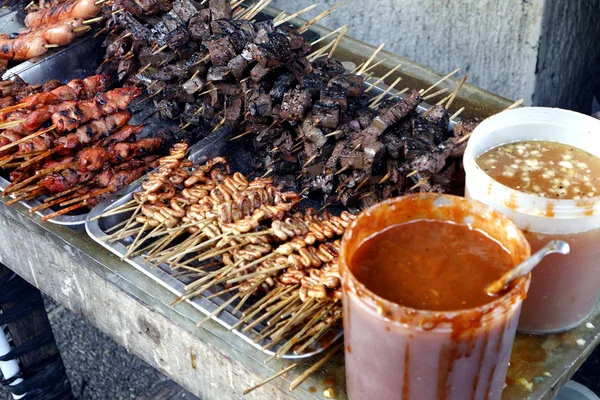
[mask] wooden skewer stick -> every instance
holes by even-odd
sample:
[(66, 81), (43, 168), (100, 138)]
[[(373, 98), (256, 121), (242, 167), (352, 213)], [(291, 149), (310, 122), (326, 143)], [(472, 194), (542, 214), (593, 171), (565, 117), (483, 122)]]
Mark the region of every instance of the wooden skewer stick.
[(230, 299), (224, 303), (214, 311), (199, 322), (195, 326), (199, 327), (215, 316), (219, 314), (229, 305), (239, 298), (242, 294), (243, 293), (239, 292)]
[(23, 193), (7, 201), (6, 204), (7, 206), (11, 206), (16, 203), (20, 201), (25, 199), (27, 197), (28, 193)]
[(152, 53), (151, 54), (151, 55), (155, 55), (158, 54), (167, 48), (168, 48), (168, 45), (166, 44), (162, 46), (156, 50)]
[(446, 80), (456, 73), (460, 71), (460, 68), (457, 68), (457, 69), (446, 75), (439, 80), (428, 88), (423, 90), (423, 89), (419, 91), (419, 93), (422, 97), (423, 96), (438, 85)]
[(90, 26), (81, 26), (83, 27), (78, 27), (73, 29), (72, 32), (76, 33), (79, 32), (86, 32), (92, 29)]
[(332, 349), (320, 360), (309, 368), (302, 374), (291, 383), (288, 390), (293, 391), (297, 387), (309, 377), (323, 365), (337, 352), (343, 347), (343, 343), (339, 343)]
[(87, 201), (83, 201), (82, 203), (76, 204), (46, 216), (42, 217), (42, 220), (45, 221), (59, 216), (83, 207), (87, 206)]
[(374, 59), (377, 55), (383, 48), (385, 45), (385, 43), (382, 43), (374, 52), (370, 57), (363, 65), (361, 69), (355, 74), (360, 75), (366, 70), (366, 69), (369, 65)]
[[(338, 322), (341, 317), (341, 315), (334, 317), (334, 320), (329, 323), (318, 331), (317, 333), (311, 334), (311, 337), (301, 346), (297, 349), (293, 350), (295, 354), (301, 354), (305, 349), (309, 347)], [(299, 342), (303, 341), (307, 339), (306, 334), (305, 337), (300, 338)]]
[(163, 88), (161, 88), (153, 94), (148, 96), (144, 99), (138, 102), (137, 104), (140, 104), (156, 96), (162, 92), (163, 90)]
[(408, 177), (406, 178), (411, 177), (417, 174), (418, 173), (420, 172), (418, 170), (414, 170), (405, 176)]
[(247, 135), (248, 134), (253, 132), (251, 131), (247, 131), (230, 139), (228, 140), (231, 141), (236, 140), (242, 137)]
[(68, 199), (70, 197), (67, 195), (44, 203), (40, 205), (34, 207), (29, 210), (29, 213), (32, 214), (38, 211), (49, 208), (64, 201)]
[(450, 120), (455, 120), (465, 109), (465, 107), (461, 107), (460, 109), (455, 112), (451, 117), (450, 115)]
[(24, 137), (16, 141), (6, 145), (0, 148), (0, 152), (1, 152), (16, 146), (29, 140), (42, 135), (55, 129), (56, 127), (57, 126), (53, 125), (52, 126), (46, 129), (45, 129)]
[(125, 10), (126, 9), (123, 8), (119, 9), (115, 11), (111, 12), (111, 15), (115, 15)]
[(425, 177), (417, 182), (417, 183), (410, 188), (409, 191), (411, 191), (417, 188), (425, 183), (429, 180), (429, 177), (427, 176)]
[(262, 4), (255, 9), (250, 15), (245, 17), (245, 19), (250, 20), (252, 19), (260, 12), (269, 4), (270, 4), (272, 0), (264, 0), (263, 4)]
[(286, 368), (266, 379), (251, 387), (247, 389), (243, 392), (243, 396), (255, 390), (286, 373), (291, 370), (297, 366), (297, 364), (292, 364)]
[(438, 106), (443, 104), (447, 102), (451, 96), (451, 94), (448, 95), (440, 100), (441, 101), (439, 101), (435, 104), (438, 105)]
[(37, 171), (36, 170), (36, 175), (42, 176), (51, 173), (71, 168), (77, 164), (76, 162), (70, 162), (72, 163), (68, 163), (59, 165), (52, 167), (47, 168)]
[(331, 58), (333, 55), (341, 39), (344, 35), (348, 33), (348, 28), (346, 28), (342, 30), (333, 43), (333, 46), (328, 54), (327, 58)]
[(343, 130), (336, 130), (334, 131), (329, 133), (323, 136), (325, 137), (329, 137), (334, 136), (341, 133), (345, 133), (344, 132)]
[(524, 103), (524, 99), (522, 98), (520, 99), (505, 109), (504, 111), (510, 110), (515, 108), (519, 106)]
[(45, 44), (44, 46), (46, 49), (59, 47), (59, 45), (57, 44)]
[[(289, 267), (291, 266), (286, 263), (280, 265), (276, 267), (269, 268), (247, 274), (242, 276), (236, 277), (227, 281), (228, 284), (235, 283), (251, 278), (256, 276), (269, 275), (273, 273)], [(277, 255), (277, 253), (271, 253)]]
[(348, 25), (344, 25), (334, 30), (327, 34), (312, 42), (311, 41), (311, 46), (313, 46), (330, 37), (336, 34), (344, 29), (348, 27)]
[(110, 192), (112, 189), (112, 187), (108, 187), (100, 190), (92, 191), (87, 194), (60, 204), (60, 206), (67, 206), (74, 203), (94, 197), (98, 196), (102, 194)]
[(103, 28), (94, 35), (94, 37), (97, 37), (103, 33), (107, 30), (107, 27), (105, 27)]
[(20, 103), (12, 106), (6, 107), (0, 110), (0, 114), (5, 114), (9, 112), (15, 111), (30, 105), (31, 104), (27, 103), (23, 102), (25, 103)]
[(403, 79), (399, 76), (386, 90), (376, 97), (373, 100), (370, 106), (369, 107), (373, 109), (377, 108), (380, 102), (384, 100), (385, 96)]
[(423, 98), (424, 101), (428, 100), (439, 95), (447, 92), (448, 90), (448, 88), (444, 88), (434, 93), (428, 95), (424, 97)]
[(450, 98), (445, 106), (446, 110), (448, 110), (449, 109), (460, 90), (466, 81), (467, 79), (467, 75), (465, 75), (461, 80), (457, 87), (456, 88), (452, 93)]
[(398, 64), (397, 66), (391, 69), (384, 75), (373, 83), (365, 90), (365, 93), (370, 91), (394, 72), (399, 68), (400, 68), (402, 64)]
[[(3, 193), (3, 197), (4, 197), (9, 194), (14, 192), (16, 193), (26, 186), (30, 183), (38, 179), (39, 179), (39, 177), (35, 175), (32, 176), (22, 181), (15, 180), (5, 189)], [(25, 176), (25, 171), (24, 173), (20, 176)]]
[(235, 18), (237, 19), (250, 19), (248, 18), (252, 13), (252, 12), (258, 8), (264, 1), (265, 0), (260, 0), (250, 7), (247, 8), (243, 10), (240, 15)]
[(369, 72), (378, 66), (382, 63), (388, 60), (385, 58), (384, 58), (379, 61), (372, 65), (371, 65), (366, 69), (364, 71), (365, 74)]
[(137, 73), (137, 74), (141, 74), (147, 70), (147, 69), (153, 64), (149, 63), (148, 64), (140, 69)]
[(83, 21), (83, 24), (86, 25), (91, 24), (93, 23), (102, 21), (105, 18), (103, 17), (96, 17), (98, 18), (94, 18), (87, 20)]
[(24, 10), (27, 10), (28, 9), (35, 4), (35, 1), (31, 1), (28, 5), (24, 7)]
[(334, 10), (341, 6), (344, 3), (338, 3), (333, 6), (327, 10), (326, 10), (312, 19), (307, 22), (298, 29), (297, 32), (301, 34), (307, 31), (309, 27), (317, 22), (331, 14)]
[(298, 17), (298, 16), (307, 12), (317, 7), (317, 4), (313, 4), (297, 12), (292, 14), (277, 22), (273, 25), (276, 27), (289, 21), (294, 18)]
[(26, 119), (18, 119), (20, 120), (11, 121), (3, 123), (0, 124), (0, 129), (4, 129), (15, 126), (19, 125), (26, 121)]

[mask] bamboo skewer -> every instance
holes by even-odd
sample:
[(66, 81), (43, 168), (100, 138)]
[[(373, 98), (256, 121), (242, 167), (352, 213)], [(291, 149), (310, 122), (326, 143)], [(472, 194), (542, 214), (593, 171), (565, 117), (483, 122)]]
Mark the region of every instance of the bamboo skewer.
[(423, 98), (424, 101), (428, 100), (439, 95), (447, 92), (448, 90), (448, 88), (444, 88), (434, 93), (428, 95), (424, 97)]
[(467, 79), (467, 75), (465, 75), (452, 93), (450, 98), (445, 106), (446, 109), (448, 110), (452, 104), (458, 93), (466, 81)]
[(373, 109), (377, 108), (379, 104), (385, 97), (402, 79), (401, 77), (398, 77), (386, 90), (379, 95), (373, 99), (371, 104), (369, 107)]
[(465, 109), (465, 107), (461, 107), (460, 109), (455, 112), (451, 117), (450, 115), (450, 120), (455, 120)]
[(306, 32), (310, 26), (331, 14), (334, 10), (341, 6), (344, 3), (337, 3), (327, 10), (326, 10), (307, 22), (299, 28), (298, 28), (297, 32), (301, 34)]
[(338, 33), (344, 29), (348, 27), (348, 25), (344, 25), (334, 30), (323, 36), (318, 39), (317, 39), (312, 42), (311, 41), (311, 46), (313, 46), (330, 37)]
[(398, 64), (398, 65), (391, 69), (384, 75), (373, 83), (365, 90), (365, 93), (370, 91), (394, 72), (401, 67), (402, 64)]
[[(55, 129), (56, 128), (55, 124), (50, 127), (36, 132), (4, 146), (0, 148), (0, 152), (4, 151), (34, 138), (42, 135)], [(17, 122), (19, 121), (15, 121), (13, 122)], [(20, 120), (23, 121), (25, 120)], [(19, 124), (21, 123), (20, 121)]]
[(382, 50), (385, 45), (385, 43), (382, 43), (373, 53), (367, 60), (363, 65), (359, 71), (355, 74), (360, 75), (366, 70), (366, 69), (373, 60), (374, 60), (378, 53)]
[(276, 27), (285, 23), (299, 16), (300, 15), (305, 13), (317, 7), (317, 4), (313, 4), (299, 11), (288, 16), (281, 20), (277, 21), (274, 25)]
[(438, 85), (446, 80), (461, 70), (458, 67), (457, 69), (451, 72), (443, 77), (435, 83), (428, 88), (423, 90), (423, 89), (419, 91), (419, 95), (423, 96)]
[(291, 370), (297, 366), (297, 364), (293, 364), (275, 374), (270, 377), (247, 389), (243, 392), (243, 396), (257, 389), (275, 379), (283, 375)]
[(344, 343), (340, 343), (332, 349), (320, 360), (308, 369), (291, 383), (288, 390), (292, 391), (301, 384), (316, 371), (323, 365), (337, 352), (342, 348), (343, 344)]

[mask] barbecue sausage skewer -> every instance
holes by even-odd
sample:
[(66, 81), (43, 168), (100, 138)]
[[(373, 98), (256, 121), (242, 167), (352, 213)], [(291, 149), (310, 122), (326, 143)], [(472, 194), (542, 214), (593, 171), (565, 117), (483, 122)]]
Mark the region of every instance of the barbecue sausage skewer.
[(0, 39), (0, 59), (19, 61), (27, 60), (44, 54), (47, 50), (48, 41), (41, 37), (32, 37), (12, 39), (8, 38), (8, 35), (3, 35)]
[(62, 46), (68, 45), (77, 37), (85, 32), (84, 30), (78, 31), (74, 29), (83, 27), (83, 20), (80, 18), (72, 18), (65, 21), (61, 21), (45, 26), (38, 26), (26, 29), (25, 31), (20, 33), (17, 39), (22, 39), (36, 37), (42, 37), (47, 43)]
[(32, 27), (64, 20), (71, 18), (77, 18), (88, 19), (97, 16), (101, 10), (101, 5), (97, 5), (95, 0), (71, 0), (64, 3), (61, 3), (49, 8), (28, 14), (25, 20), (26, 27)]

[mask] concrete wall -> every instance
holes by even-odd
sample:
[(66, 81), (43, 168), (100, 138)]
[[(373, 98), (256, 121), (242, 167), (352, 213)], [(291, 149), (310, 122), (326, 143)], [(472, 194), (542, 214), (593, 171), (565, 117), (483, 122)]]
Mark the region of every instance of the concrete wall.
[[(597, 52), (591, 45), (600, 38), (600, 23), (594, 23), (594, 17), (600, 18), (600, 0), (359, 0), (349, 0), (320, 23), (332, 29), (348, 23), (351, 36), (374, 45), (386, 42), (385, 49), (442, 72), (448, 72), (458, 67), (469, 76), (469, 81), (483, 88), (512, 99), (525, 98), (527, 104), (562, 106), (581, 110), (591, 103), (590, 90), (584, 90), (578, 82), (587, 79), (589, 84), (590, 66)], [(273, 6), (290, 11), (297, 11), (313, 3), (313, 0), (274, 0)], [(338, 0), (321, 0), (317, 9), (321, 11), (338, 2)], [(575, 87), (581, 99), (573, 101)], [(314, 10), (307, 15), (311, 17), (319, 13)]]

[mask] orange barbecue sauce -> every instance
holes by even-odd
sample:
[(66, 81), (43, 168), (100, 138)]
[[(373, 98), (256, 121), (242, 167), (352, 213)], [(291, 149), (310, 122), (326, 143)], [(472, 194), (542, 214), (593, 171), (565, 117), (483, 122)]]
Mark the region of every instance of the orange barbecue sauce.
[[(575, 147), (560, 143), (543, 141), (525, 141), (505, 144), (489, 150), (477, 159), (477, 164), (494, 180), (512, 189), (546, 198), (579, 200), (594, 197), (600, 195), (600, 158)], [(548, 216), (554, 216), (551, 209)]]
[(428, 220), (418, 220), (412, 222), (396, 225), (378, 233), (363, 242), (353, 255), (350, 265), (354, 276), (374, 293), (397, 304), (417, 309), (436, 311), (449, 311), (473, 308), (490, 302), (498, 297), (486, 294), (485, 288), (514, 266), (510, 253), (499, 243), (482, 232), (464, 225)]

